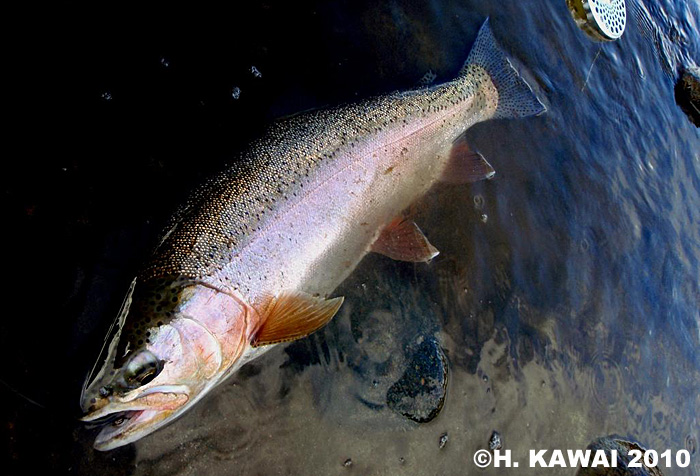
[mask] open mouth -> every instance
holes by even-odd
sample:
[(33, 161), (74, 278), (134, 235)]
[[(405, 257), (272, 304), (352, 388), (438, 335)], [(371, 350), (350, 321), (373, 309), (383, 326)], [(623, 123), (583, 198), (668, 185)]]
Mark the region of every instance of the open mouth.
[[(183, 391), (184, 387), (165, 387), (156, 389), (151, 389), (150, 393), (146, 393), (127, 401), (116, 399), (105, 402), (96, 410), (83, 416), (82, 419), (90, 429), (101, 428), (94, 444), (95, 449), (103, 451), (110, 450), (129, 443), (154, 431), (165, 423), (173, 413), (179, 413), (190, 398), (187, 393), (176, 393), (171, 391)], [(169, 390), (172, 392), (164, 392), (159, 390)]]
[(116, 412), (100, 417), (96, 419), (87, 421), (86, 428), (91, 429), (107, 426), (120, 427), (129, 420), (134, 418), (141, 414), (144, 410), (138, 410), (134, 411), (124, 411)]
[[(105, 417), (101, 429), (94, 442), (94, 448), (100, 451), (107, 451), (128, 444), (153, 431), (157, 428), (156, 421), (163, 419), (158, 417), (159, 413), (164, 418), (163, 412), (151, 410), (138, 410), (130, 411), (118, 412)], [(102, 421), (102, 419), (95, 421)]]
[(173, 410), (178, 408), (187, 402), (189, 398), (186, 387), (182, 386), (174, 387), (174, 386), (169, 387), (155, 388), (127, 400), (121, 398), (106, 400), (100, 403), (95, 411), (88, 413), (81, 418), (83, 422), (101, 424), (108, 423), (120, 418), (133, 418), (133, 414), (146, 410)]

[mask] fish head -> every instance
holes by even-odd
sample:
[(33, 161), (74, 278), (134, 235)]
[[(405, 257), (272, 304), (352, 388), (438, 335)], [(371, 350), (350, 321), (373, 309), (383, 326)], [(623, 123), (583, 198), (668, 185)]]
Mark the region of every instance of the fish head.
[(134, 280), (120, 312), (108, 336), (99, 359), (86, 381), (81, 398), (81, 405), (85, 415), (81, 420), (103, 426), (95, 441), (94, 448), (105, 451), (133, 442), (174, 420), (216, 384), (224, 369), (222, 348), (216, 337), (198, 320), (191, 315), (192, 303), (200, 299), (199, 286), (180, 278), (164, 278), (149, 282)]

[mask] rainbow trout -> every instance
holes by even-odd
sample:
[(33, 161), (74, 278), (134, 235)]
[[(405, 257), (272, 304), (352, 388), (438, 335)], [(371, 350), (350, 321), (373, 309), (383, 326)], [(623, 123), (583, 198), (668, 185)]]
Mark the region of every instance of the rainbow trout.
[(97, 450), (108, 450), (133, 442), (175, 419), (244, 364), (278, 343), (301, 339), (325, 325), (341, 307), (343, 297), (328, 297), (370, 250), (396, 259), (417, 262), (430, 261), (438, 252), (413, 222), (396, 217), (438, 181), (469, 182), (489, 177), (495, 172), (480, 154), (473, 153), (459, 137), (470, 125), (493, 118), (517, 118), (543, 113), (544, 107), (498, 47), (487, 20), (481, 28), (467, 61), (455, 80), (441, 85), (379, 97), (355, 104), (306, 113), (279, 121), (247, 149), (237, 163), (202, 185), (176, 214), (148, 262), (134, 280), (109, 334), (101, 355), (87, 379), (81, 398), (86, 421), (104, 424), (94, 443)]

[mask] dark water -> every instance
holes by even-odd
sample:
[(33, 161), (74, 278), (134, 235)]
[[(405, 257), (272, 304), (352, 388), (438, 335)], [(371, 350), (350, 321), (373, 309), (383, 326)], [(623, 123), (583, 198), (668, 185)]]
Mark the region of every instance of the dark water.
[[(96, 5), (69, 3), (9, 15), (16, 29), (5, 68), (7, 136), (3, 178), (6, 267), (1, 332), (3, 436), (10, 473), (23, 474), (35, 466), (61, 474), (468, 474), (479, 472), (471, 459), (496, 430), (517, 459), (530, 449), (577, 449), (604, 435), (616, 434), (657, 450), (692, 449), (691, 467), (663, 469), (666, 475), (700, 475), (698, 411), (700, 407), (700, 134), (673, 101), (677, 69), (698, 60), (700, 5), (696, 2), (629, 0), (627, 30), (620, 41), (603, 45), (589, 41), (574, 25), (563, 0), (525, 2), (447, 1), (421, 2), (268, 2), (257, 5), (220, 7), (124, 4)], [(430, 70), (443, 82), (456, 74), (484, 17), (489, 16), (497, 38), (535, 86), (549, 109), (544, 117), (477, 124), (467, 135), (498, 171), (495, 179), (473, 185), (436, 187), (417, 207), (417, 221), (442, 254), (429, 265), (399, 263), (371, 254), (337, 292), (347, 297), (342, 312), (318, 335), (270, 352), (245, 368), (178, 421), (139, 443), (104, 454), (91, 450), (94, 434), (77, 423), (80, 387), (132, 277), (150, 249), (163, 221), (194, 185), (219, 168), (274, 117), (413, 86)], [(450, 369), (445, 406), (431, 423), (413, 423), (389, 406), (387, 396), (424, 342), (437, 343)], [(574, 475), (576, 469), (539, 471)]]

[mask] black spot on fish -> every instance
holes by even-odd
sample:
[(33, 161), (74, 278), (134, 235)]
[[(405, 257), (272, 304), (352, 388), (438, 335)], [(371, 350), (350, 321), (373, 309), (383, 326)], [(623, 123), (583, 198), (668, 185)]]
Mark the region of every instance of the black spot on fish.
[[(132, 304), (125, 320), (122, 339), (120, 339), (117, 350), (118, 360), (115, 364), (116, 368), (120, 368), (133, 352), (146, 343), (150, 343), (151, 332), (147, 331), (157, 323), (158, 327), (162, 326), (170, 320), (179, 301), (179, 293), (192, 282), (188, 278), (179, 276), (146, 280), (137, 279), (132, 298)], [(126, 351), (127, 347), (129, 351), (127, 355)]]

